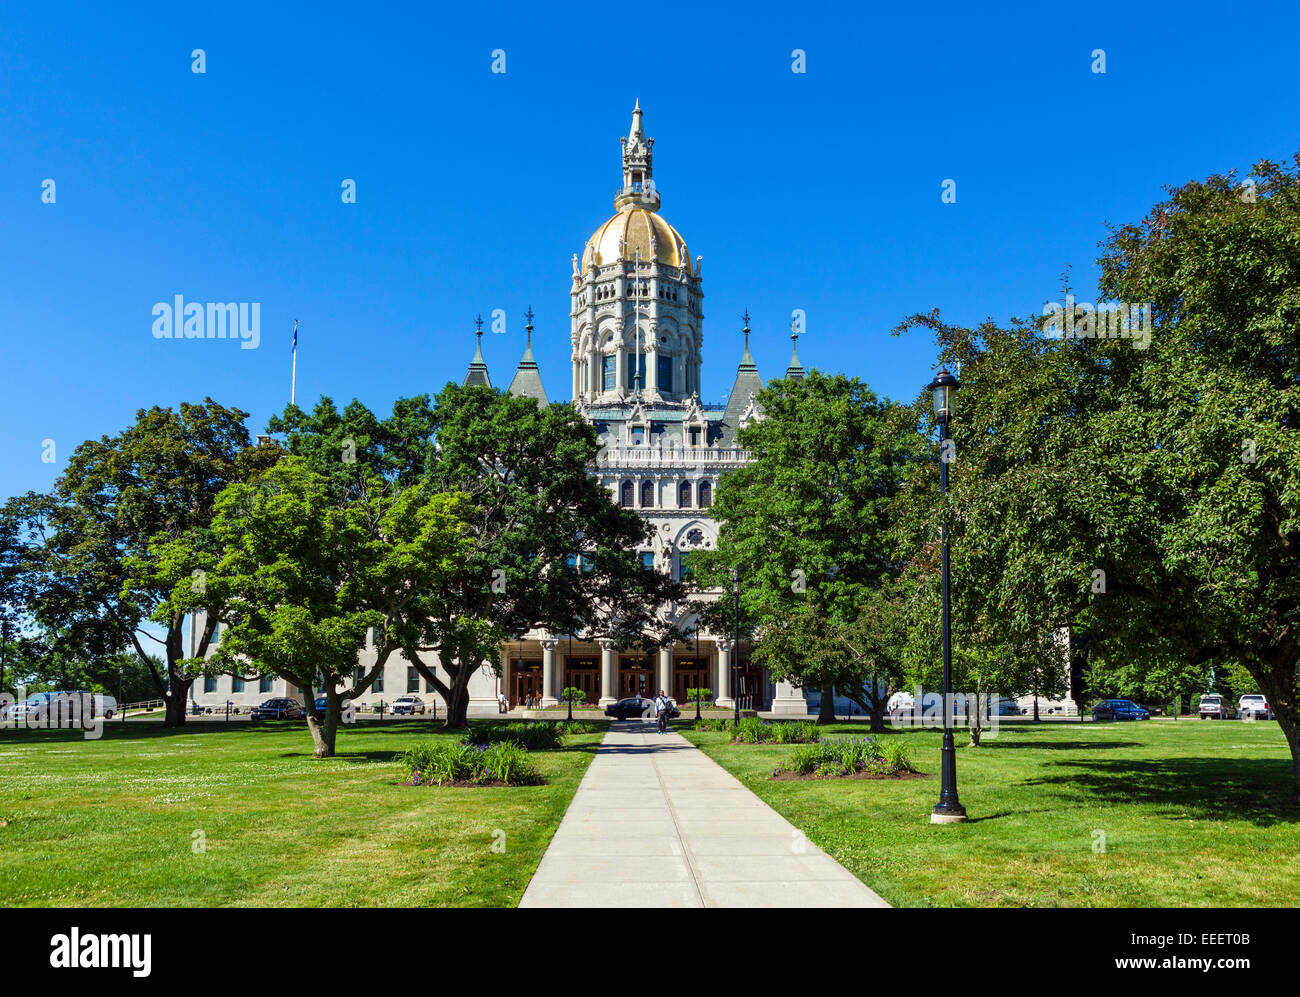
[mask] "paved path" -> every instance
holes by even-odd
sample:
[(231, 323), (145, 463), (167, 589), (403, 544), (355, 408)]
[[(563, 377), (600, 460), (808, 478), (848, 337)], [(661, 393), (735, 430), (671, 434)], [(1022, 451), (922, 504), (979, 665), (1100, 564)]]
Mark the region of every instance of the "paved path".
[(787, 821), (692, 744), (676, 733), (658, 734), (652, 721), (615, 722), (602, 742), (520, 903), (525, 907), (888, 907), (878, 895), (805, 838)]

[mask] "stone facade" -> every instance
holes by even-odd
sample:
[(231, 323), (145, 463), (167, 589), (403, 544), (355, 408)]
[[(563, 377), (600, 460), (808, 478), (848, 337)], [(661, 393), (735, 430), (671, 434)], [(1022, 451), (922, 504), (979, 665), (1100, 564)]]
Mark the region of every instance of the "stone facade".
[[(638, 101), (628, 136), (622, 140), (622, 182), (614, 201), (615, 213), (572, 259), (570, 326), (573, 406), (594, 424), (603, 446), (593, 470), (616, 503), (635, 510), (653, 525), (653, 541), (640, 552), (648, 565), (681, 579), (689, 570), (690, 554), (715, 546), (719, 528), (708, 512), (722, 475), (743, 465), (750, 456), (737, 445), (737, 430), (761, 415), (754, 398), (763, 385), (748, 347), (748, 315), (743, 327), (744, 349), (730, 395), (723, 405), (706, 405), (700, 397), (703, 332), (702, 257), (692, 260), (683, 237), (659, 215), (661, 197), (653, 179), (653, 139), (645, 136)], [(700, 630), (696, 639), (648, 656), (618, 652), (611, 644), (537, 630), (503, 646), (500, 678), (488, 668), (471, 682), (470, 715), (496, 714), (498, 692), (504, 692), (513, 708), (534, 697), (542, 707), (557, 705), (566, 685), (581, 688), (601, 707), (631, 694), (666, 690), (681, 703), (688, 688), (708, 687), (718, 704), (800, 715), (807, 713), (802, 691), (748, 666), (748, 641), (739, 647), (740, 667), (734, 670), (735, 638)], [(417, 692), (431, 705), (436, 696), (414, 679), (406, 661), (395, 653), (386, 667), (382, 689), (361, 698), (371, 702)], [(525, 352), (508, 390), (547, 403), (541, 375), (531, 349), (533, 314), (529, 309)], [(267, 692), (232, 692), (230, 676), (221, 676), (211, 691), (197, 691), (194, 698), (204, 705), (222, 705), (228, 698), (248, 706), (272, 695), (293, 695), (278, 678)], [(482, 355), (480, 341), (463, 383), (492, 385)], [(696, 621), (683, 607), (663, 608), (664, 618), (694, 633)], [(802, 376), (796, 355), (786, 376)]]

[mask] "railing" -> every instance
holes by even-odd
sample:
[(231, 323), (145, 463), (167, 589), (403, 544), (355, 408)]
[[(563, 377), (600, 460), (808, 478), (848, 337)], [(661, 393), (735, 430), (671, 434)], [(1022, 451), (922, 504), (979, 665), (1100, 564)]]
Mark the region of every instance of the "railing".
[(751, 457), (750, 451), (739, 448), (678, 447), (674, 448), (643, 446), (606, 446), (597, 457), (597, 466), (666, 466), (685, 464), (747, 463)]

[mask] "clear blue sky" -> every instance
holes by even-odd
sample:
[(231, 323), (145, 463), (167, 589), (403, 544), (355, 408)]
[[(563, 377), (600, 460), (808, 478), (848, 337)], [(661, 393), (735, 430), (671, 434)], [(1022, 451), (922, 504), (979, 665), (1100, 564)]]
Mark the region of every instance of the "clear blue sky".
[[(211, 397), (251, 411), (254, 433), (288, 400), (291, 322), (301, 318), (298, 400), (358, 398), (383, 413), (399, 395), (430, 392), (462, 376), (473, 349), (473, 316), (504, 308), (509, 332), (483, 338), (494, 383), (507, 384), (523, 347), (523, 311), (536, 309), (534, 348), (551, 398), (569, 398), (569, 258), (609, 215), (620, 178), (619, 143), (640, 97), (666, 217), (705, 260), (705, 401), (725, 398), (740, 354), (740, 313), (753, 315), (753, 351), (764, 377), (779, 376), (788, 361), (790, 310), (806, 309), (803, 364), (860, 375), (882, 394), (911, 397), (930, 375), (932, 343), (888, 334), (904, 315), (938, 306), (954, 322), (1032, 313), (1057, 296), (1064, 268), (1086, 300), (1105, 223), (1138, 220), (1168, 184), (1290, 155), (1300, 144), (1300, 102), (1295, 96), (1297, 5), (1123, 4), (985, 5), (658, 5), (419, 4), (389, 11), (384, 4), (212, 5), (202, 14), (175, 7), (8, 5), (0, 22), (0, 309), (5, 361), (0, 403), (0, 496), (49, 486), (78, 442), (128, 425), (138, 407)], [(261, 302), (261, 345), (153, 339), (151, 307), (179, 293), (188, 300)], [(356, 179), (357, 204), (340, 203), (342, 179)], [(206, 75), (191, 73), (192, 49), (206, 50)], [(806, 50), (806, 75), (790, 72), (794, 48)], [(41, 204), (43, 179), (56, 180), (56, 204)], [(957, 203), (940, 202), (944, 179), (957, 181)], [(1106, 75), (1091, 72), (1094, 48), (1106, 50)], [(492, 50), (506, 51), (506, 74), (491, 73)], [(56, 464), (41, 463), (44, 439), (56, 441)]]

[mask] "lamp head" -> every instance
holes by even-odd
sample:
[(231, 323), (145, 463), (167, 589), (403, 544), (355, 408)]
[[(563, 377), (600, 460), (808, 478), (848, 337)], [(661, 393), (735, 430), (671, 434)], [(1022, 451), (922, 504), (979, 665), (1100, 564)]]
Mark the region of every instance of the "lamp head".
[(956, 393), (960, 388), (960, 381), (945, 368), (941, 368), (936, 374), (934, 379), (927, 387), (931, 391), (934, 411), (937, 420), (940, 424), (947, 425), (951, 419), (955, 404)]

